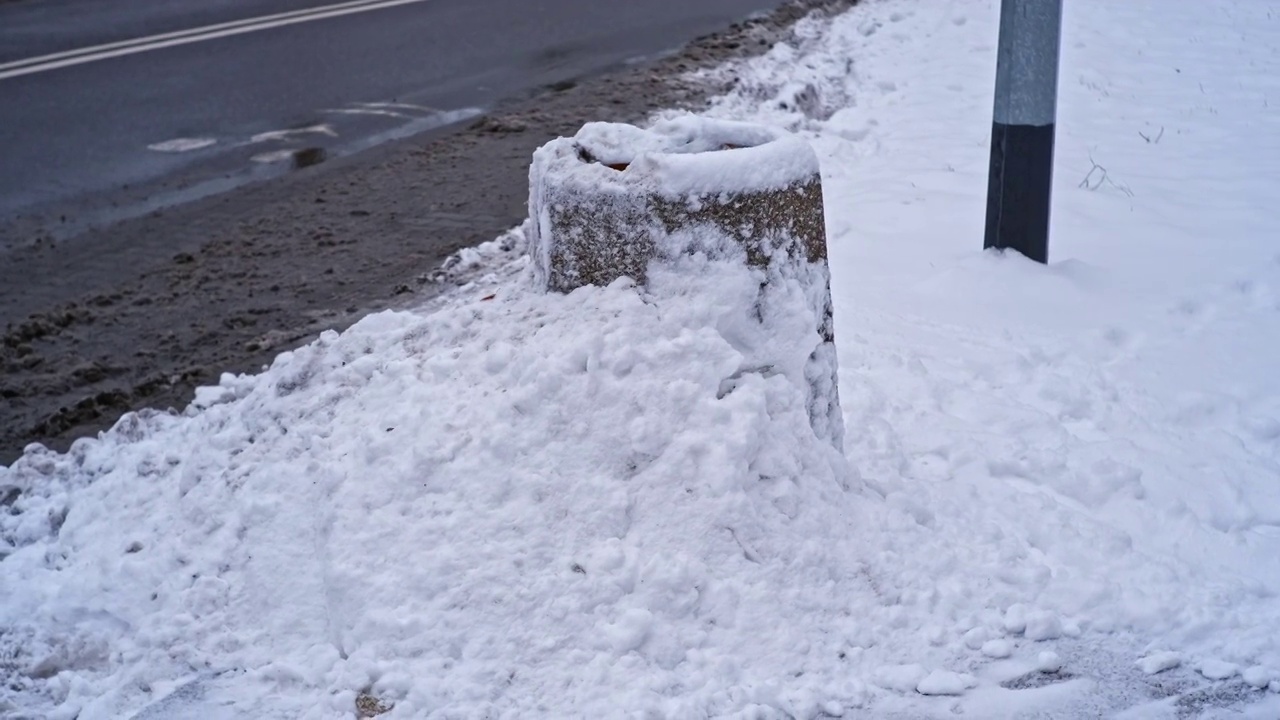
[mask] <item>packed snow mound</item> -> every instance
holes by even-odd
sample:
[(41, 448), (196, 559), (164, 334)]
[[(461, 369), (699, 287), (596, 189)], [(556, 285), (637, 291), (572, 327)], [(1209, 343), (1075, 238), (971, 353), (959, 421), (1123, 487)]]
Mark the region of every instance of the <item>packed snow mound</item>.
[(805, 141), (785, 131), (768, 126), (683, 113), (665, 118), (646, 128), (617, 123), (594, 122), (585, 124), (573, 137), (553, 140), (535, 152), (531, 176), (544, 176), (558, 166), (557, 158), (588, 158), (588, 163), (572, 165), (572, 170), (546, 180), (562, 188), (577, 187), (586, 192), (614, 191), (627, 194), (648, 193), (683, 201), (699, 194), (744, 192), (786, 188), (811, 179), (819, 170), (818, 160)]
[(723, 383), (753, 338), (725, 298), (750, 283), (707, 263), (705, 285), (664, 275), (646, 291), (621, 284), (544, 297), (518, 281), (488, 276), (484, 251), (463, 253), (453, 271), (474, 282), (437, 314), (384, 314), (287, 356), (260, 378), (231, 378), (201, 394), (202, 413), (136, 416), (64, 457), (37, 450), (0, 474), (0, 533), (10, 554), (0, 565), (0, 712), (13, 717), (123, 717), (160, 696), (138, 720), (173, 720), (181, 698), (209, 697), (245, 712), (194, 718), (330, 717), (350, 714), (359, 689), (397, 705), (392, 716), (655, 717), (1094, 718), (1280, 717), (1280, 354), (1280, 258), (1275, 247), (1278, 133), (1273, 107), (1280, 70), (1280, 17), (1267, 1), (1071, 3), (1065, 20), (1051, 265), (981, 252), (999, 2), (866, 0), (834, 20), (800, 22), (796, 41), (720, 71), (737, 84), (710, 112), (804, 132), (821, 158), (849, 460), (862, 484), (807, 429), (793, 376), (750, 373)]
[[(643, 284), (653, 262), (669, 262), (696, 252), (712, 259), (728, 258), (767, 269), (755, 298), (741, 298), (769, 325), (776, 294), (803, 293), (810, 310), (813, 335), (779, 338), (783, 353), (760, 353), (755, 368), (808, 379), (810, 419), (816, 433), (842, 452), (844, 427), (838, 397), (838, 380), (821, 181), (817, 157), (805, 141), (770, 127), (728, 122), (715, 122), (685, 115), (658, 123), (652, 130), (616, 123), (590, 123), (572, 138), (555, 139), (535, 151), (530, 170), (528, 245), (539, 286), (564, 292), (589, 284), (605, 286), (624, 276)], [(804, 368), (790, 368), (787, 357), (803, 344), (813, 348)], [(677, 164), (684, 180), (676, 182), (671, 171), (676, 158), (690, 162)]]
[[(1280, 13), (1267, 1), (1069, 3), (1064, 18), (1049, 266), (981, 251), (1000, 2), (866, 0), (836, 19), (802, 21), (793, 43), (779, 44), (762, 57), (710, 71), (735, 87), (709, 110), (716, 116), (770, 123), (805, 134), (822, 160), (849, 457), (868, 483), (917, 507), (946, 543), (978, 553), (937, 574), (941, 605), (969, 606), (945, 578), (989, 572), (1010, 590), (992, 597), (1005, 623), (974, 627), (973, 645), (1019, 637), (1015, 657), (1034, 644), (1075, 645), (1079, 652), (1061, 655), (1063, 673), (1100, 681), (1090, 693), (1109, 702), (1090, 709), (1056, 704), (1051, 717), (1103, 717), (1144, 698), (1162, 707), (1140, 710), (1133, 717), (1208, 716), (1231, 688), (1280, 690), (1280, 377), (1280, 262), (1275, 241), (1278, 134), (1275, 102), (1280, 66)], [(1095, 661), (1104, 658), (1154, 669), (1150, 679), (1116, 678)], [(1172, 698), (1198, 683), (1219, 700)], [(1066, 620), (1031, 623), (1025, 603)], [(983, 569), (981, 547), (1002, 547), (1000, 562)], [(1275, 695), (1258, 717), (1280, 717)], [(981, 717), (1008, 716), (1001, 705), (978, 712)], [(1114, 695), (1117, 685), (1133, 690), (1132, 699)]]
[(243, 673), (244, 709), (270, 695), (287, 696), (297, 717), (340, 717), (352, 712), (357, 693), (366, 690), (395, 708), (390, 717), (607, 717), (624, 707), (670, 715), (730, 714), (759, 705), (802, 715), (849, 692), (833, 661), (814, 669), (813, 657), (834, 661), (857, 618), (848, 614), (850, 599), (871, 594), (843, 508), (857, 486), (839, 453), (812, 432), (805, 408), (804, 351), (792, 363), (801, 377), (756, 368), (753, 355), (815, 332), (803, 297), (778, 302), (764, 323), (751, 303), (763, 278), (743, 264), (690, 257), (677, 269), (655, 269), (644, 291), (625, 281), (563, 295), (534, 292), (528, 278), (510, 282), (491, 299), (468, 299), (433, 314), (385, 312), (281, 357), (261, 376), (225, 376), (184, 416), (150, 413), (129, 416), (99, 440), (82, 440), (65, 456), (34, 449), (0, 475), (0, 484), (21, 491), (0, 527), (8, 555), (0, 565), (0, 646), (8, 706), (85, 720), (126, 715), (189, 677)]

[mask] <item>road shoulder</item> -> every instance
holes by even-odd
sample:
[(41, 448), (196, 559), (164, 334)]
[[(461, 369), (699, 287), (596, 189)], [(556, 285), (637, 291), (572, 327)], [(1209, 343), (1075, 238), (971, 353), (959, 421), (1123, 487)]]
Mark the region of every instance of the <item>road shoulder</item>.
[(59, 241), (41, 238), (10, 253), (0, 265), (0, 316), (7, 323), (0, 339), (0, 463), (11, 463), (31, 441), (64, 450), (73, 439), (108, 428), (126, 411), (186, 406), (198, 386), (216, 382), (219, 372), (255, 372), (281, 351), (309, 341), (323, 330), (344, 328), (368, 312), (420, 302), (440, 290), (427, 279), (449, 254), (499, 235), (525, 218), (528, 158), (537, 146), (593, 120), (636, 121), (663, 107), (699, 107), (724, 88), (685, 79), (688, 72), (765, 50), (788, 36), (795, 21), (814, 10), (837, 10), (853, 4), (848, 0), (808, 0), (695, 41), (674, 56), (577, 83), (564, 83), (529, 98), (513, 102), (466, 126), (433, 131), (264, 182)]

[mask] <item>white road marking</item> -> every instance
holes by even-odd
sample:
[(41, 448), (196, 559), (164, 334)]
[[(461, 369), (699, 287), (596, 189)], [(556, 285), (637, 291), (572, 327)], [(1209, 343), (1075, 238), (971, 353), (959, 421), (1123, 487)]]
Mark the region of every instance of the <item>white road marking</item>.
[(105, 44), (0, 64), (0, 80), (118, 57), (290, 25), (428, 1), (424, 0), (357, 0), (322, 7), (265, 16)]
[(290, 160), (294, 157), (295, 150), (276, 150), (255, 155), (251, 157), (251, 161), (259, 163), (272, 163)]
[(250, 143), (258, 143), (275, 140), (284, 140), (296, 135), (320, 134), (335, 138), (339, 135), (329, 124), (320, 124), (301, 128), (270, 131), (257, 134), (250, 138)]
[(369, 115), (384, 116), (398, 118), (409, 118), (413, 116), (391, 110), (376, 108), (344, 108), (342, 109), (327, 109), (321, 110), (321, 112), (328, 113), (354, 115)]
[(338, 4), (225, 22), (201, 27), (130, 39), (54, 53), (0, 64), (0, 70), (7, 70), (18, 67), (41, 64), (56, 60), (95, 53), (170, 39), (202, 34), (218, 30), (257, 24), (268, 21), (308, 15), (328, 10), (372, 4), (382, 0), (353, 0)]
[(217, 140), (212, 138), (178, 138), (148, 145), (148, 149), (159, 152), (176, 153), (192, 151), (207, 147), (216, 144)]
[(360, 107), (379, 109), (397, 109), (416, 110), (428, 113), (440, 113), (441, 111), (432, 107), (409, 103), (393, 102), (363, 102), (355, 104)]

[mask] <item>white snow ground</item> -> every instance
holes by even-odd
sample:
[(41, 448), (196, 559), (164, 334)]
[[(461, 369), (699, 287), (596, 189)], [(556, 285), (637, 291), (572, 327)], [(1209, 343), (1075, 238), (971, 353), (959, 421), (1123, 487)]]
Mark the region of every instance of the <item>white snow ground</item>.
[(0, 712), (7, 718), (346, 717), (365, 689), (395, 707), (387, 717), (978, 717), (1093, 718), (1280, 717), (1280, 379), (1280, 252), (1276, 239), (1280, 158), (1280, 16), (1267, 2), (1067, 2), (1050, 266), (981, 252), (997, 4), (990, 0), (876, 0), (829, 22), (803, 23), (800, 42), (727, 69), (741, 82), (710, 114), (786, 126), (814, 143), (824, 171), (846, 436), (845, 458), (815, 442), (788, 377), (745, 373), (724, 397), (722, 384), (768, 336), (736, 307), (751, 278), (719, 264), (659, 274), (645, 295), (623, 284), (554, 297), (533, 292), (522, 260), (491, 246), (467, 254), (480, 277), (422, 312), (380, 314), (282, 358), (259, 377), (226, 377), (183, 416), (139, 415), (59, 456), (35, 447), (0, 475), (0, 543)]

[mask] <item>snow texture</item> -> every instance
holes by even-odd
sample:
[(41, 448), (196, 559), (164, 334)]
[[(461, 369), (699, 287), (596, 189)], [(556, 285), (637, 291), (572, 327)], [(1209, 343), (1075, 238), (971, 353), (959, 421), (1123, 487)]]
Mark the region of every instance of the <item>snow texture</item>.
[[(761, 703), (805, 715), (815, 703), (857, 697), (834, 663), (812, 670), (812, 656), (836, 657), (859, 621), (847, 615), (851, 599), (875, 595), (862, 567), (844, 562), (859, 553), (843, 498), (855, 484), (842, 457), (810, 431), (804, 402), (803, 349), (773, 371), (759, 371), (749, 354), (762, 345), (800, 347), (813, 318), (802, 296), (777, 296), (763, 324), (752, 306), (762, 270), (694, 257), (653, 275), (645, 292), (625, 282), (563, 295), (538, 292), (527, 275), (508, 282), (493, 301), (470, 298), (431, 313), (382, 313), (280, 358), (259, 377), (227, 377), (183, 417), (154, 413), (130, 416), (101, 440), (80, 441), (65, 457), (34, 449), (3, 475), (22, 492), (0, 529), (11, 554), (4, 560), (3, 651), (16, 671), (22, 702), (79, 709), (81, 718), (113, 717), (199, 672), (247, 673), (241, 707), (281, 694), (292, 697), (291, 713), (341, 714), (366, 687), (406, 716), (503, 714), (604, 717), (619, 704), (665, 713), (737, 712)], [(762, 638), (757, 629), (780, 623), (794, 630)], [(846, 621), (814, 625), (814, 612)], [(776, 688), (775, 677), (810, 677)]]
[(1239, 673), (1239, 669), (1235, 664), (1218, 660), (1209, 659), (1202, 662), (1199, 667), (1198, 670), (1203, 676), (1211, 680), (1224, 680), (1233, 677)]
[(1014, 646), (1010, 641), (1002, 639), (988, 640), (980, 646), (982, 654), (988, 657), (1000, 659), (1009, 657), (1013, 654)]
[[(692, 195), (747, 192), (768, 189), (783, 189), (807, 180), (819, 172), (819, 163), (804, 141), (785, 131), (765, 125), (685, 114), (661, 120), (646, 129), (619, 123), (588, 123), (573, 137), (553, 141), (536, 152), (534, 162), (549, 183), (585, 192), (606, 187), (629, 193), (658, 195), (682, 201)], [(584, 152), (593, 162), (566, 164), (555, 163), (558, 158), (578, 158)], [(612, 169), (611, 165), (626, 166), (624, 170)]]
[(1049, 673), (1056, 673), (1060, 671), (1062, 667), (1061, 659), (1054, 651), (1044, 651), (1038, 654), (1036, 667), (1040, 672)]
[[(606, 285), (624, 276), (645, 284), (654, 263), (670, 263), (692, 253), (765, 268), (757, 298), (741, 298), (767, 323), (781, 295), (798, 294), (807, 300), (814, 337), (794, 340), (812, 349), (803, 368), (794, 368), (808, 383), (807, 405), (814, 433), (843, 450), (843, 420), (838, 398), (838, 379), (820, 175), (816, 156), (804, 141), (766, 126), (708, 120), (686, 115), (659, 122), (650, 130), (614, 123), (590, 123), (571, 138), (555, 139), (537, 150), (530, 170), (529, 242), (538, 284), (562, 292), (589, 284)], [(773, 352), (756, 353), (758, 370), (787, 373), (792, 370)], [(737, 381), (726, 379), (726, 391)]]
[[(812, 434), (795, 374), (741, 371), (765, 327), (740, 304), (757, 290), (760, 271), (695, 255), (655, 274), (645, 289), (623, 282), (559, 295), (537, 292), (527, 260), (483, 248), (488, 270), (442, 303), (413, 312), (380, 314), (280, 358), (262, 375), (225, 378), (182, 415), (142, 413), (60, 455), (35, 447), (0, 475), (0, 713), (9, 718), (203, 717), (350, 718), (362, 691), (392, 706), (388, 718), (479, 717), (1278, 718), (1280, 699), (1280, 253), (1275, 244), (1280, 137), (1280, 16), (1267, 1), (1066, 3), (1050, 265), (981, 251), (998, 5), (994, 0), (867, 0), (834, 20), (801, 22), (796, 41), (716, 72), (737, 82), (709, 115), (773, 125), (806, 138), (822, 164), (846, 441), (843, 456)], [(987, 658), (981, 648), (1003, 639), (1009, 658)]]
[(933, 696), (942, 695), (960, 695), (977, 684), (976, 679), (969, 675), (939, 670), (935, 670), (919, 682), (916, 689), (920, 694)]
[(1153, 653), (1144, 657), (1137, 661), (1138, 666), (1145, 674), (1155, 674), (1178, 667), (1182, 664), (1182, 658), (1179, 653), (1170, 651), (1162, 651)]

